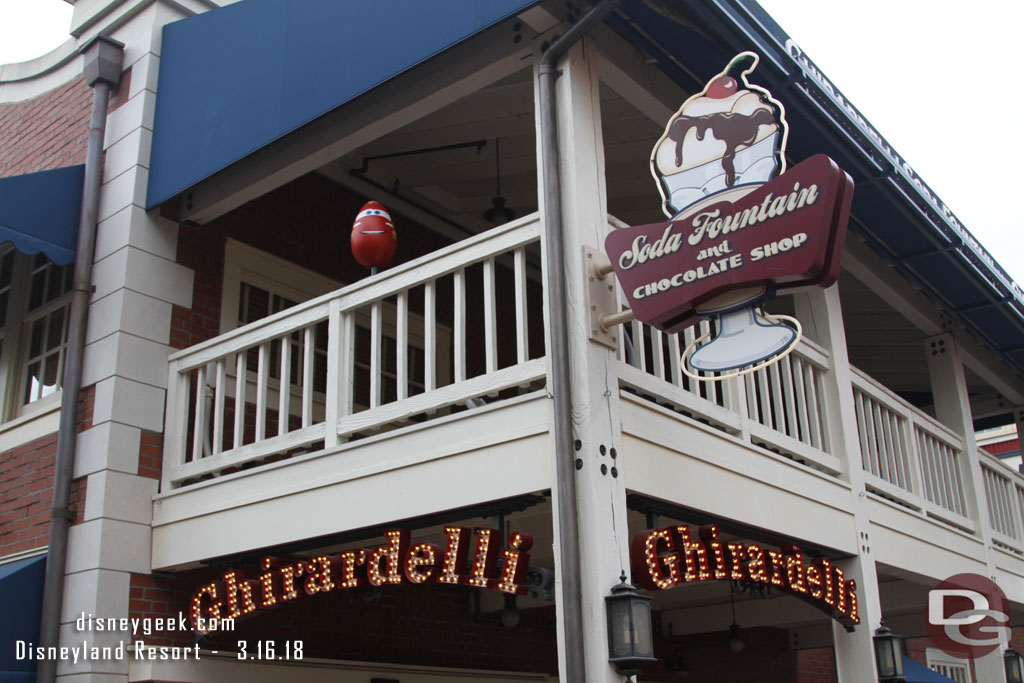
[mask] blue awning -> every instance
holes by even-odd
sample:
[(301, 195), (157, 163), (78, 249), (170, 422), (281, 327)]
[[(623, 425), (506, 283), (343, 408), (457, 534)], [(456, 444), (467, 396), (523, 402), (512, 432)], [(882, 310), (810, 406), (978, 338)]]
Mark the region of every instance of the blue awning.
[(18, 641), (34, 644), (38, 641), (45, 569), (47, 555), (41, 555), (0, 565), (0, 603), (3, 607), (3, 616), (0, 620), (0, 643), (5, 644), (0, 650), (0, 683), (11, 683), (23, 681), (34, 681), (35, 661), (25, 658), (18, 661), (15, 645)]
[(903, 656), (904, 674), (907, 683), (957, 683), (952, 679), (938, 673), (906, 656)]
[(904, 676), (907, 683), (957, 683), (945, 675), (940, 674), (908, 657), (903, 655)]
[(537, 2), (533, 0), (387, 0), (355, 3), (333, 0), (246, 0), (168, 24), (164, 27), (146, 208), (154, 208), (204, 179), (275, 140), (399, 74)]
[(66, 265), (74, 262), (83, 188), (84, 166), (79, 165), (23, 175), (0, 178), (0, 243), (12, 242), (19, 251), (28, 254), (44, 253), (57, 265)]

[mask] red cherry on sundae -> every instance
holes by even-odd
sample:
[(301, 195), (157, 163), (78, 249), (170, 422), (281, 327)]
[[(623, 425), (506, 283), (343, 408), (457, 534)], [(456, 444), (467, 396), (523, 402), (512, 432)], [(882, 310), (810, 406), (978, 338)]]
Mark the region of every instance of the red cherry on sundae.
[(727, 76), (723, 76), (713, 81), (707, 89), (706, 96), (713, 99), (723, 99), (731, 96), (738, 91), (738, 86), (737, 82), (734, 78)]

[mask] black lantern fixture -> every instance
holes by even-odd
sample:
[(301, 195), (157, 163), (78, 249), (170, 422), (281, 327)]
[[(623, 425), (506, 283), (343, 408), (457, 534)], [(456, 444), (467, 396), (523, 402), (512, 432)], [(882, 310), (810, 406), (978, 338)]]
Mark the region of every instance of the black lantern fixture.
[(501, 194), (500, 143), (500, 138), (495, 140), (496, 180), (496, 195), (492, 200), (493, 207), (484, 212), (485, 219), (494, 224), (502, 224), (512, 220), (516, 215), (515, 211), (505, 206), (506, 198)]
[(652, 598), (638, 594), (636, 587), (628, 583), (624, 571), (620, 578), (620, 583), (611, 589), (612, 595), (606, 597), (606, 609), (609, 644), (609, 662), (615, 665), (618, 671), (626, 677), (638, 674), (643, 663), (657, 661), (653, 655), (653, 634), (650, 604)]
[(873, 637), (878, 680), (882, 682), (896, 682), (905, 680), (903, 666), (903, 638), (886, 627), (883, 620)]
[(1024, 683), (1024, 657), (1010, 646), (1004, 653), (1004, 666), (1006, 679), (1006, 683)]
[(732, 616), (732, 623), (729, 628), (729, 639), (728, 644), (731, 651), (735, 653), (739, 653), (743, 650), (745, 643), (740, 633), (740, 627), (736, 620), (733, 585), (730, 583), (730, 600)]

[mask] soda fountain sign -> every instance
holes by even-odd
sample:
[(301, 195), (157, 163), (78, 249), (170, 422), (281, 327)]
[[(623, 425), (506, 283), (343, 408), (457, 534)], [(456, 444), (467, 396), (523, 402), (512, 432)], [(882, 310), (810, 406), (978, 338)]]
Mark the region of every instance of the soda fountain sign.
[(836, 281), (852, 198), (853, 180), (826, 155), (815, 155), (786, 172), (785, 145), (789, 134), (783, 106), (766, 90), (749, 83), (746, 76), (756, 68), (758, 56), (749, 52), (737, 56), (703, 91), (687, 100), (668, 124), (652, 153), (651, 168), (663, 198), (663, 209), (671, 220), (613, 231), (605, 240), (605, 249), (636, 318), (670, 334), (683, 330), (702, 316), (716, 320), (716, 339), (697, 348), (689, 363), (695, 370), (719, 372), (758, 364), (787, 352), (799, 340), (795, 329), (756, 314), (754, 308), (783, 291), (829, 285)]

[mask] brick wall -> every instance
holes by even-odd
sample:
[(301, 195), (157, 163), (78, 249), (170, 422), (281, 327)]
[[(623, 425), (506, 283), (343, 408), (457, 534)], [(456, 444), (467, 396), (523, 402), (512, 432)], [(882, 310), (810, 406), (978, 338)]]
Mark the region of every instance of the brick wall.
[[(0, 104), (0, 177), (31, 173), (85, 163), (91, 114), (92, 91), (81, 76), (30, 100)], [(118, 89), (112, 92), (108, 111), (113, 111), (127, 101), (131, 78), (130, 69), (123, 74)]]
[(836, 683), (836, 677), (833, 648), (821, 648), (817, 649), (797, 650), (798, 683)]
[(84, 163), (86, 154), (92, 92), (80, 76), (68, 83), (35, 98), (20, 102), (0, 104), (0, 177), (41, 171)]
[[(51, 506), (53, 502), (53, 481), (57, 447), (57, 434), (53, 433), (0, 454), (0, 557), (47, 546)], [(94, 388), (89, 386), (80, 393), (78, 430), (82, 431), (91, 425)], [(71, 509), (76, 512), (75, 524), (81, 521), (85, 503), (86, 478), (73, 481), (71, 492)]]
[[(208, 636), (200, 641), (201, 648), (236, 651), (238, 640), (248, 640), (254, 649), (256, 641), (274, 640), (281, 651), (286, 640), (302, 640), (305, 658), (325, 658), (435, 666), (557, 673), (557, 664), (553, 607), (523, 611), (520, 625), (512, 629), (501, 626), (494, 617), (474, 617), (476, 589), (432, 585), (414, 586), (405, 585), (374, 590), (336, 591), (326, 595), (305, 596), (237, 622), (235, 631)], [(176, 617), (180, 613), (187, 614), (192, 591), (221, 574), (213, 569), (195, 570), (176, 577), (135, 575), (131, 576), (130, 611), (132, 617)], [(194, 634), (166, 631), (143, 638), (147, 644), (190, 646), (195, 642)]]
[[(368, 271), (355, 262), (349, 247), (351, 224), (366, 199), (348, 191), (318, 174), (308, 174), (233, 211), (199, 228), (180, 228), (177, 261), (195, 271), (193, 302), (191, 309), (175, 307), (172, 321), (171, 344), (176, 348), (185, 348), (219, 334), (221, 296), (225, 239), (230, 237), (344, 284), (353, 282), (368, 275)], [(448, 242), (436, 234), (396, 214), (395, 219), (399, 229), (398, 247), (393, 263), (397, 264), (441, 248)]]
[[(178, 262), (196, 271), (192, 308), (175, 307), (172, 318), (171, 345), (175, 348), (186, 348), (219, 334), (225, 239), (230, 237), (344, 284), (351, 283), (367, 276), (369, 272), (353, 259), (349, 245), (352, 221), (368, 198), (356, 194), (316, 173), (306, 175), (235, 210), (199, 228), (180, 228), (178, 245)], [(393, 211), (398, 233), (398, 249), (391, 265), (398, 265), (446, 246), (451, 241)], [(478, 277), (479, 266), (468, 274), (468, 336), (482, 338), (483, 331), (473, 328), (481, 319), (483, 306)], [(538, 356), (543, 346), (543, 312), (538, 285), (529, 291), (535, 302), (530, 311), (531, 351)], [(502, 364), (510, 363), (514, 356), (514, 334), (502, 327), (510, 323), (511, 315), (499, 315), (499, 342)], [(437, 298), (439, 319), (443, 321), (451, 315), (451, 282), (443, 279), (438, 282)], [(511, 287), (511, 274), (507, 269), (497, 268), (498, 289)], [(469, 376), (482, 371), (482, 359), (470, 358)], [(411, 311), (421, 305), (414, 292), (410, 299)]]
[[(521, 623), (513, 629), (501, 626), (494, 613), (480, 618), (476, 601), (477, 589), (430, 584), (415, 586), (405, 585), (378, 590), (334, 591), (326, 595), (304, 596), (236, 622), (236, 631), (210, 635), (199, 642), (202, 649), (237, 650), (239, 640), (247, 640), (251, 652), (257, 641), (275, 641), (279, 653), (287, 641), (302, 640), (305, 658), (315, 657), (426, 666), (557, 673), (557, 657), (554, 607), (548, 606), (521, 610)], [(801, 681), (797, 676), (797, 653), (789, 649), (786, 631), (778, 628), (743, 629), (744, 648), (739, 653), (729, 650), (729, 632), (659, 637), (654, 646), (659, 661), (644, 667), (640, 681), (678, 681), (685, 669), (687, 680), (720, 683), (738, 683), (755, 680), (785, 683)], [(226, 571), (208, 568), (184, 573), (176, 577), (136, 575), (131, 580), (131, 617), (173, 617), (186, 612), (193, 591)], [(188, 646), (195, 642), (191, 633), (163, 632), (144, 638), (147, 644)], [(258, 574), (255, 567), (240, 563), (250, 579)]]

